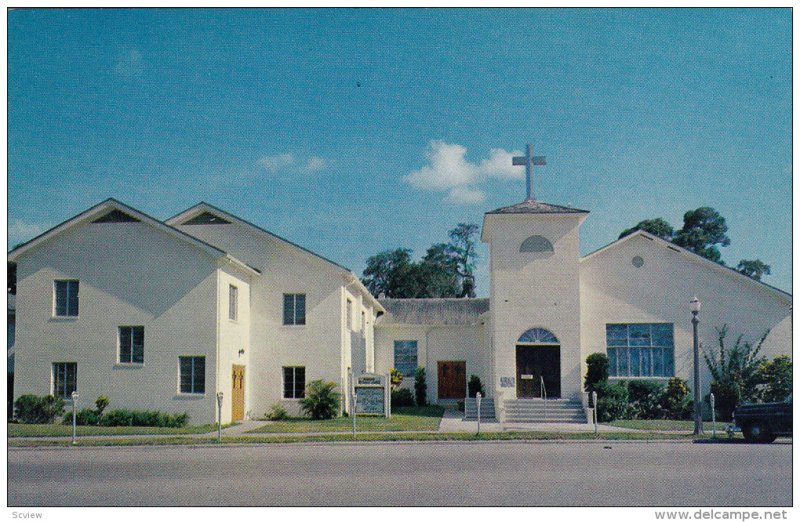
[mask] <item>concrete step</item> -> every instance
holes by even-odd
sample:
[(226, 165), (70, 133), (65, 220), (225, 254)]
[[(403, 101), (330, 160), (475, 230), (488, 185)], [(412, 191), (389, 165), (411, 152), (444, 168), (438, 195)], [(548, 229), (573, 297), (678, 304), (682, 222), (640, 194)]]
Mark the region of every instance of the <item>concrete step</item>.
[(581, 402), (571, 399), (516, 399), (504, 401), (507, 422), (553, 423), (586, 423), (587, 419)]
[[(491, 398), (483, 398), (481, 401), (481, 420), (494, 420), (496, 417), (494, 400)], [(464, 420), (477, 420), (477, 404), (475, 398), (467, 398), (465, 401), (465, 405)]]

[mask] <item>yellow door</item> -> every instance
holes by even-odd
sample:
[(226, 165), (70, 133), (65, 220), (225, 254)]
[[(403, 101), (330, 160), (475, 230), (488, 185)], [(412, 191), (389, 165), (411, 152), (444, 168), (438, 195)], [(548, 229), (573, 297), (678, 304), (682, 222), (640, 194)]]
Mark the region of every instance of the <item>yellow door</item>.
[(235, 421), (243, 420), (244, 414), (244, 375), (245, 367), (243, 366), (233, 365), (232, 382), (232, 420)]

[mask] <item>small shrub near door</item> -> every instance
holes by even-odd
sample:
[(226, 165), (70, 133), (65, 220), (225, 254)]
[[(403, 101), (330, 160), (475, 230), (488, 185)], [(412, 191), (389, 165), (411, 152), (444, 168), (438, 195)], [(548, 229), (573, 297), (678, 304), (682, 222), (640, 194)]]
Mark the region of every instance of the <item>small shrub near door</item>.
[(288, 418), (288, 414), (286, 409), (279, 403), (274, 403), (270, 408), (270, 409), (265, 416), (268, 420), (275, 421), (284, 420)]
[(50, 395), (44, 396), (26, 395), (22, 395), (14, 402), (15, 416), (18, 421), (24, 423), (52, 423), (56, 417), (61, 415), (64, 410), (64, 399)]
[(307, 415), (316, 420), (323, 419), (329, 419), (335, 417), (339, 409), (340, 401), (340, 394), (335, 391), (336, 385), (334, 382), (320, 380), (316, 380), (309, 383), (306, 388), (305, 396), (300, 403), (302, 411)]
[(391, 393), (391, 403), (392, 409), (403, 407), (414, 407), (414, 399), (410, 390), (405, 388), (397, 390), (393, 390)]
[(414, 385), (415, 393), (415, 401), (418, 406), (423, 406), (427, 405), (427, 391), (426, 372), (424, 367), (417, 367), (414, 375), (415, 379)]
[(486, 393), (482, 382), (478, 375), (471, 374), (468, 383), (468, 396), (473, 398), (476, 397), (477, 392), (480, 392), (483, 397), (485, 397)]
[(586, 360), (587, 366), (587, 373), (585, 377), (585, 390), (590, 392), (595, 390), (597, 385), (607, 382), (609, 365), (607, 355), (603, 353), (593, 353), (588, 356)]
[(597, 412), (598, 422), (608, 422), (625, 417), (629, 406), (629, 395), (627, 386), (623, 383), (610, 384), (607, 381), (594, 384), (598, 397)]

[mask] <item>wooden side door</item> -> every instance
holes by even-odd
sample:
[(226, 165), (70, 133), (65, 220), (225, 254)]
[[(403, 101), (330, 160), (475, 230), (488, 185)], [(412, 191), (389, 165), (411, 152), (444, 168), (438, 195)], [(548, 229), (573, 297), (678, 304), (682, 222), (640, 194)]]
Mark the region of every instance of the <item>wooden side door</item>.
[(245, 366), (233, 365), (232, 376), (232, 421), (239, 421), (244, 419), (244, 378)]
[(465, 361), (438, 361), (437, 375), (438, 377), (438, 399), (463, 399), (466, 395), (466, 365)]

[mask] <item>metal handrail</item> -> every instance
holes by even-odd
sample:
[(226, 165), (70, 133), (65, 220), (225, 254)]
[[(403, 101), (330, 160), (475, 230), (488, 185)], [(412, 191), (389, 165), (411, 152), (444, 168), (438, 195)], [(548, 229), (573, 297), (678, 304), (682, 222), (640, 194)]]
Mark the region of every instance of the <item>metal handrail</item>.
[(540, 394), (544, 401), (543, 405), (544, 407), (544, 416), (545, 424), (547, 421), (547, 414), (546, 389), (545, 384), (543, 378), (543, 376), (540, 376)]

